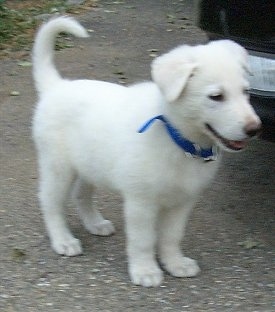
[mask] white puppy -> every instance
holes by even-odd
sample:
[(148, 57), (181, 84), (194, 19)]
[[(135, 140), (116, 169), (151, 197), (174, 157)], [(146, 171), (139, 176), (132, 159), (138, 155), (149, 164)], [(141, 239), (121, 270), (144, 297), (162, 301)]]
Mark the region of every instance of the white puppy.
[(33, 72), (39, 98), (33, 121), (33, 134), (38, 153), (40, 176), (40, 201), (52, 247), (57, 253), (72, 256), (82, 253), (81, 243), (71, 233), (65, 220), (63, 210), (65, 201), (75, 184), (75, 196), (81, 219), (89, 232), (98, 235), (110, 235), (115, 231), (112, 223), (104, 218), (92, 205), (90, 197), (96, 187), (107, 187), (120, 192), (124, 200), (129, 272), (132, 283), (145, 286), (159, 286), (164, 275), (156, 259), (156, 251), (163, 267), (173, 276), (182, 277), (194, 276), (200, 271), (196, 261), (184, 256), (180, 244), (188, 216), (201, 191), (209, 184), (217, 169), (220, 157), (219, 150), (237, 151), (244, 148), (249, 137), (254, 136), (260, 128), (260, 121), (250, 105), (247, 91), (249, 86), (245, 77), (246, 53), (242, 47), (231, 41), (219, 41), (197, 46), (181, 46), (155, 59), (152, 64), (152, 81), (127, 87), (101, 81), (79, 80), (72, 81), (61, 78), (52, 62), (55, 38), (59, 32), (64, 31), (79, 37), (87, 37), (86, 30), (71, 18), (59, 17), (43, 25), (37, 34), (33, 54)]

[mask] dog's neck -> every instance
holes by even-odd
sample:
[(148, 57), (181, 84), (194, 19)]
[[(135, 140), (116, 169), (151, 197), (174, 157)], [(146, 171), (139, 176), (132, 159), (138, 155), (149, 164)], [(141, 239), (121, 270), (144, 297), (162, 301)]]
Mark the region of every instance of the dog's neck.
[(145, 132), (156, 120), (162, 121), (168, 133), (168, 134), (174, 143), (180, 147), (184, 151), (187, 156), (191, 157), (200, 158), (206, 161), (212, 160), (216, 160), (218, 156), (218, 149), (216, 146), (212, 146), (206, 149), (191, 141), (184, 137), (178, 129), (176, 129), (164, 115), (158, 115), (145, 122), (145, 123), (137, 132), (141, 133)]
[(164, 115), (169, 121), (180, 133), (185, 138), (190, 141), (204, 149), (209, 149), (216, 145), (214, 141), (202, 131), (196, 125), (197, 120), (194, 120), (190, 118), (183, 116), (178, 116), (174, 114), (170, 114), (168, 110), (164, 114)]

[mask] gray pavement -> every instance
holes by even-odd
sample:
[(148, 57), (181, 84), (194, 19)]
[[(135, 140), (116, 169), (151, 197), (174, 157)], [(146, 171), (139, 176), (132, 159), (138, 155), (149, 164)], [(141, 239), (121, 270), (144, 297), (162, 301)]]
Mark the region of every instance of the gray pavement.
[[(31, 118), (36, 97), (32, 81), (30, 67), (19, 66), (17, 60), (1, 60), (0, 65), (1, 77), (0, 94), (0, 311), (102, 311), (106, 312), (135, 311), (213, 311), (268, 312), (275, 311), (274, 234), (274, 209), (275, 197), (274, 193), (275, 171), (274, 160), (275, 144), (255, 140), (244, 153), (226, 155), (215, 182), (201, 198), (191, 218), (183, 245), (186, 255), (198, 260), (202, 271), (196, 278), (177, 279), (166, 275), (162, 287), (146, 289), (134, 286), (129, 282), (125, 252), (125, 240), (120, 196), (99, 192), (95, 199), (96, 203), (115, 224), (117, 231), (114, 236), (105, 238), (92, 236), (83, 229), (72, 204), (68, 203), (68, 218), (75, 235), (82, 240), (85, 255), (71, 258), (58, 256), (50, 249), (36, 198), (37, 182), (36, 158), (30, 134)], [(205, 41), (204, 35), (191, 23), (191, 1), (134, 0), (130, 1), (101, 1), (98, 8), (78, 18), (90, 30), (91, 38), (73, 41), (76, 47), (59, 51), (56, 56), (58, 67), (65, 76), (73, 78), (91, 78), (123, 83), (128, 83), (150, 79), (149, 63), (154, 56), (182, 43), (197, 43)], [(10, 96), (13, 91), (19, 92), (17, 96)]]

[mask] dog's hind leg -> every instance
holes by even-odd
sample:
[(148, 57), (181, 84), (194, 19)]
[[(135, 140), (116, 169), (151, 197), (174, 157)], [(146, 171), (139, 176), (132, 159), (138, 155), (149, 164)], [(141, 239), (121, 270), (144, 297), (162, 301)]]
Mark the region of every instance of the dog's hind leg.
[(72, 235), (65, 219), (64, 212), (64, 205), (71, 188), (74, 177), (74, 175), (70, 167), (66, 164), (55, 163), (48, 158), (40, 158), (40, 200), (45, 222), (51, 242), (52, 248), (59, 254), (70, 256), (74, 256), (82, 253), (81, 242)]
[(94, 189), (93, 186), (80, 179), (79, 178), (76, 182), (73, 196), (78, 208), (79, 215), (86, 229), (91, 233), (95, 235), (106, 236), (113, 234), (115, 231), (113, 224), (108, 220), (104, 219), (102, 215), (92, 204), (92, 194)]

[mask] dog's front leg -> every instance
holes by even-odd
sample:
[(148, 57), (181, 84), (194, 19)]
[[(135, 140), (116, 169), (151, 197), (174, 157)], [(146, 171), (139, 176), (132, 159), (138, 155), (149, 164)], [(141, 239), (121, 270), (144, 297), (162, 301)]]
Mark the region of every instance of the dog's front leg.
[(163, 274), (156, 260), (155, 250), (156, 244), (156, 223), (158, 212), (158, 207), (154, 202), (146, 200), (141, 200), (133, 197), (125, 199), (125, 212), (126, 224), (127, 244), (128, 264), (128, 268), (131, 280), (134, 284), (149, 287), (155, 287), (160, 285), (163, 278)]
[(166, 270), (172, 275), (176, 277), (192, 277), (197, 275), (200, 271), (199, 267), (196, 261), (187, 257), (184, 257), (183, 253), (182, 253), (180, 244), (184, 233), (186, 224), (191, 210), (194, 204), (190, 202), (189, 203), (182, 208), (182, 207), (165, 208), (160, 212), (158, 245), (159, 253), (160, 260)]

